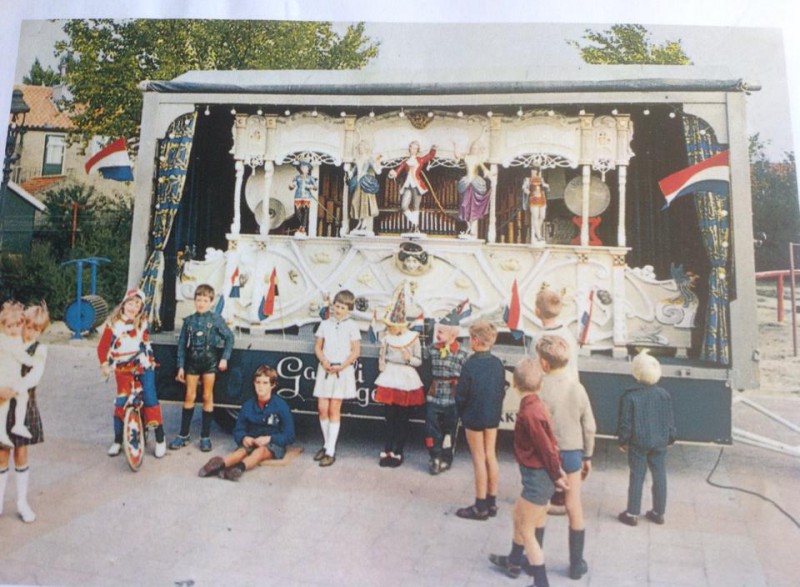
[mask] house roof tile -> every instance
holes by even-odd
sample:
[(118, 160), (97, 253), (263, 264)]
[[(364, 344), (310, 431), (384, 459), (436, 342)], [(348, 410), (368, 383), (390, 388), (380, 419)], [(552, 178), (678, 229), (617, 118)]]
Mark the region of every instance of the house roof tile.
[(75, 125), (66, 112), (59, 110), (53, 100), (53, 88), (51, 87), (20, 84), (13, 87), (22, 90), (24, 99), (30, 108), (26, 116), (24, 126), (28, 129), (46, 129), (73, 130)]

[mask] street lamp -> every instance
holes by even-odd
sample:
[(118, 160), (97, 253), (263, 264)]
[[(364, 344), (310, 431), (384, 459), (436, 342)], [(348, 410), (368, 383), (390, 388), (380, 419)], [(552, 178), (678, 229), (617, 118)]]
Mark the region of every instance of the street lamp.
[(5, 206), (9, 182), (13, 164), (20, 158), (17, 152), (17, 139), (22, 135), (25, 118), (30, 109), (23, 96), (23, 92), (19, 89), (14, 89), (12, 93), (12, 99), (10, 113), (10, 118), (5, 149), (2, 174), (2, 184), (0, 188), (0, 251), (2, 251), (5, 232)]

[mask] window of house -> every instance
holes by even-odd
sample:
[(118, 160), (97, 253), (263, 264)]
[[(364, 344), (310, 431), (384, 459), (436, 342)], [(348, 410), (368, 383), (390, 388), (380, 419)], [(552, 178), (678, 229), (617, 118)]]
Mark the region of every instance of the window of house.
[(43, 162), (42, 175), (63, 175), (63, 170), (66, 147), (66, 141), (64, 135), (47, 135), (45, 138), (44, 161)]

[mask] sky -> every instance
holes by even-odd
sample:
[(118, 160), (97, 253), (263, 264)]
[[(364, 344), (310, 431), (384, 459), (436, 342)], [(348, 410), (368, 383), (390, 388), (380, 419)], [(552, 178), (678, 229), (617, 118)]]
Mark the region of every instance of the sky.
[[(781, 159), (785, 151), (796, 150), (791, 136), (800, 138), (800, 41), (795, 34), (786, 34), (791, 24), (800, 22), (800, 10), (793, 0), (726, 0), (724, 13), (717, 8), (723, 3), (707, 0), (674, 0), (668, 3), (649, 0), (632, 6), (626, 1), (563, 0), (559, 3), (546, 3), (536, 0), (495, 0), (490, 11), (486, 2), (474, 0), (406, 0), (402, 3), (380, 0), (370, 2), (310, 0), (265, 3), (246, 0), (203, 2), (184, 0), (138, 0), (133, 7), (110, 7), (106, 0), (73, 0), (68, 7), (55, 7), (45, 0), (0, 0), (4, 15), (0, 49), (15, 58), (0, 61), (0, 86), (9, 88), (26, 73), (37, 55), (45, 65), (55, 66), (51, 47), (61, 28), (45, 19), (107, 17), (277, 18), (367, 22), (367, 35), (381, 41), (380, 56), (367, 67), (409, 69), (409, 65), (440, 68), (456, 65), (489, 69), (519, 62), (520, 57), (571, 68), (581, 64), (577, 51), (566, 44), (565, 39), (580, 40), (585, 28), (602, 29), (615, 22), (639, 22), (651, 31), (654, 41), (680, 40), (685, 51), (699, 66), (726, 66), (734, 77), (761, 84), (762, 90), (748, 97), (748, 131), (770, 141), (767, 152), (771, 159)], [(0, 94), (0, 111), (8, 111), (10, 92)], [(546, 23), (547, 26), (525, 27), (523, 23)], [(793, 116), (789, 115), (789, 104), (795, 104)], [(406, 23), (421, 23), (409, 28)]]

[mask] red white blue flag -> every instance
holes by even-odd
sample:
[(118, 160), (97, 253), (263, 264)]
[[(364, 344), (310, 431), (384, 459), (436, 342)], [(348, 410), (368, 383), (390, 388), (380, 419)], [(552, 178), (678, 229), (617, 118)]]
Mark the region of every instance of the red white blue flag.
[(133, 181), (133, 177), (132, 164), (128, 155), (126, 140), (123, 138), (119, 138), (111, 143), (91, 157), (85, 164), (85, 170), (88, 175), (97, 170), (104, 178), (119, 181)]
[(593, 288), (589, 293), (585, 308), (581, 316), (580, 323), (580, 331), (578, 339), (579, 344), (582, 346), (588, 342), (590, 328), (593, 311), (595, 290)]
[(274, 314), (274, 309), (277, 284), (277, 276), (276, 269), (273, 268), (269, 281), (266, 294), (262, 299), (259, 305), (258, 314), (260, 320), (264, 320)]
[(521, 313), (520, 299), (519, 299), (517, 279), (515, 279), (512, 286), (511, 297), (510, 303), (506, 307), (504, 313), (504, 320), (515, 339), (519, 340), (522, 337), (523, 333), (519, 328)]
[(372, 319), (368, 331), (368, 338), (369, 342), (375, 344), (378, 342), (377, 329), (377, 311), (373, 309)]
[(666, 201), (662, 209), (666, 209), (676, 198), (695, 192), (714, 192), (725, 196), (729, 190), (730, 178), (729, 151), (724, 151), (707, 159), (668, 176), (658, 183)]

